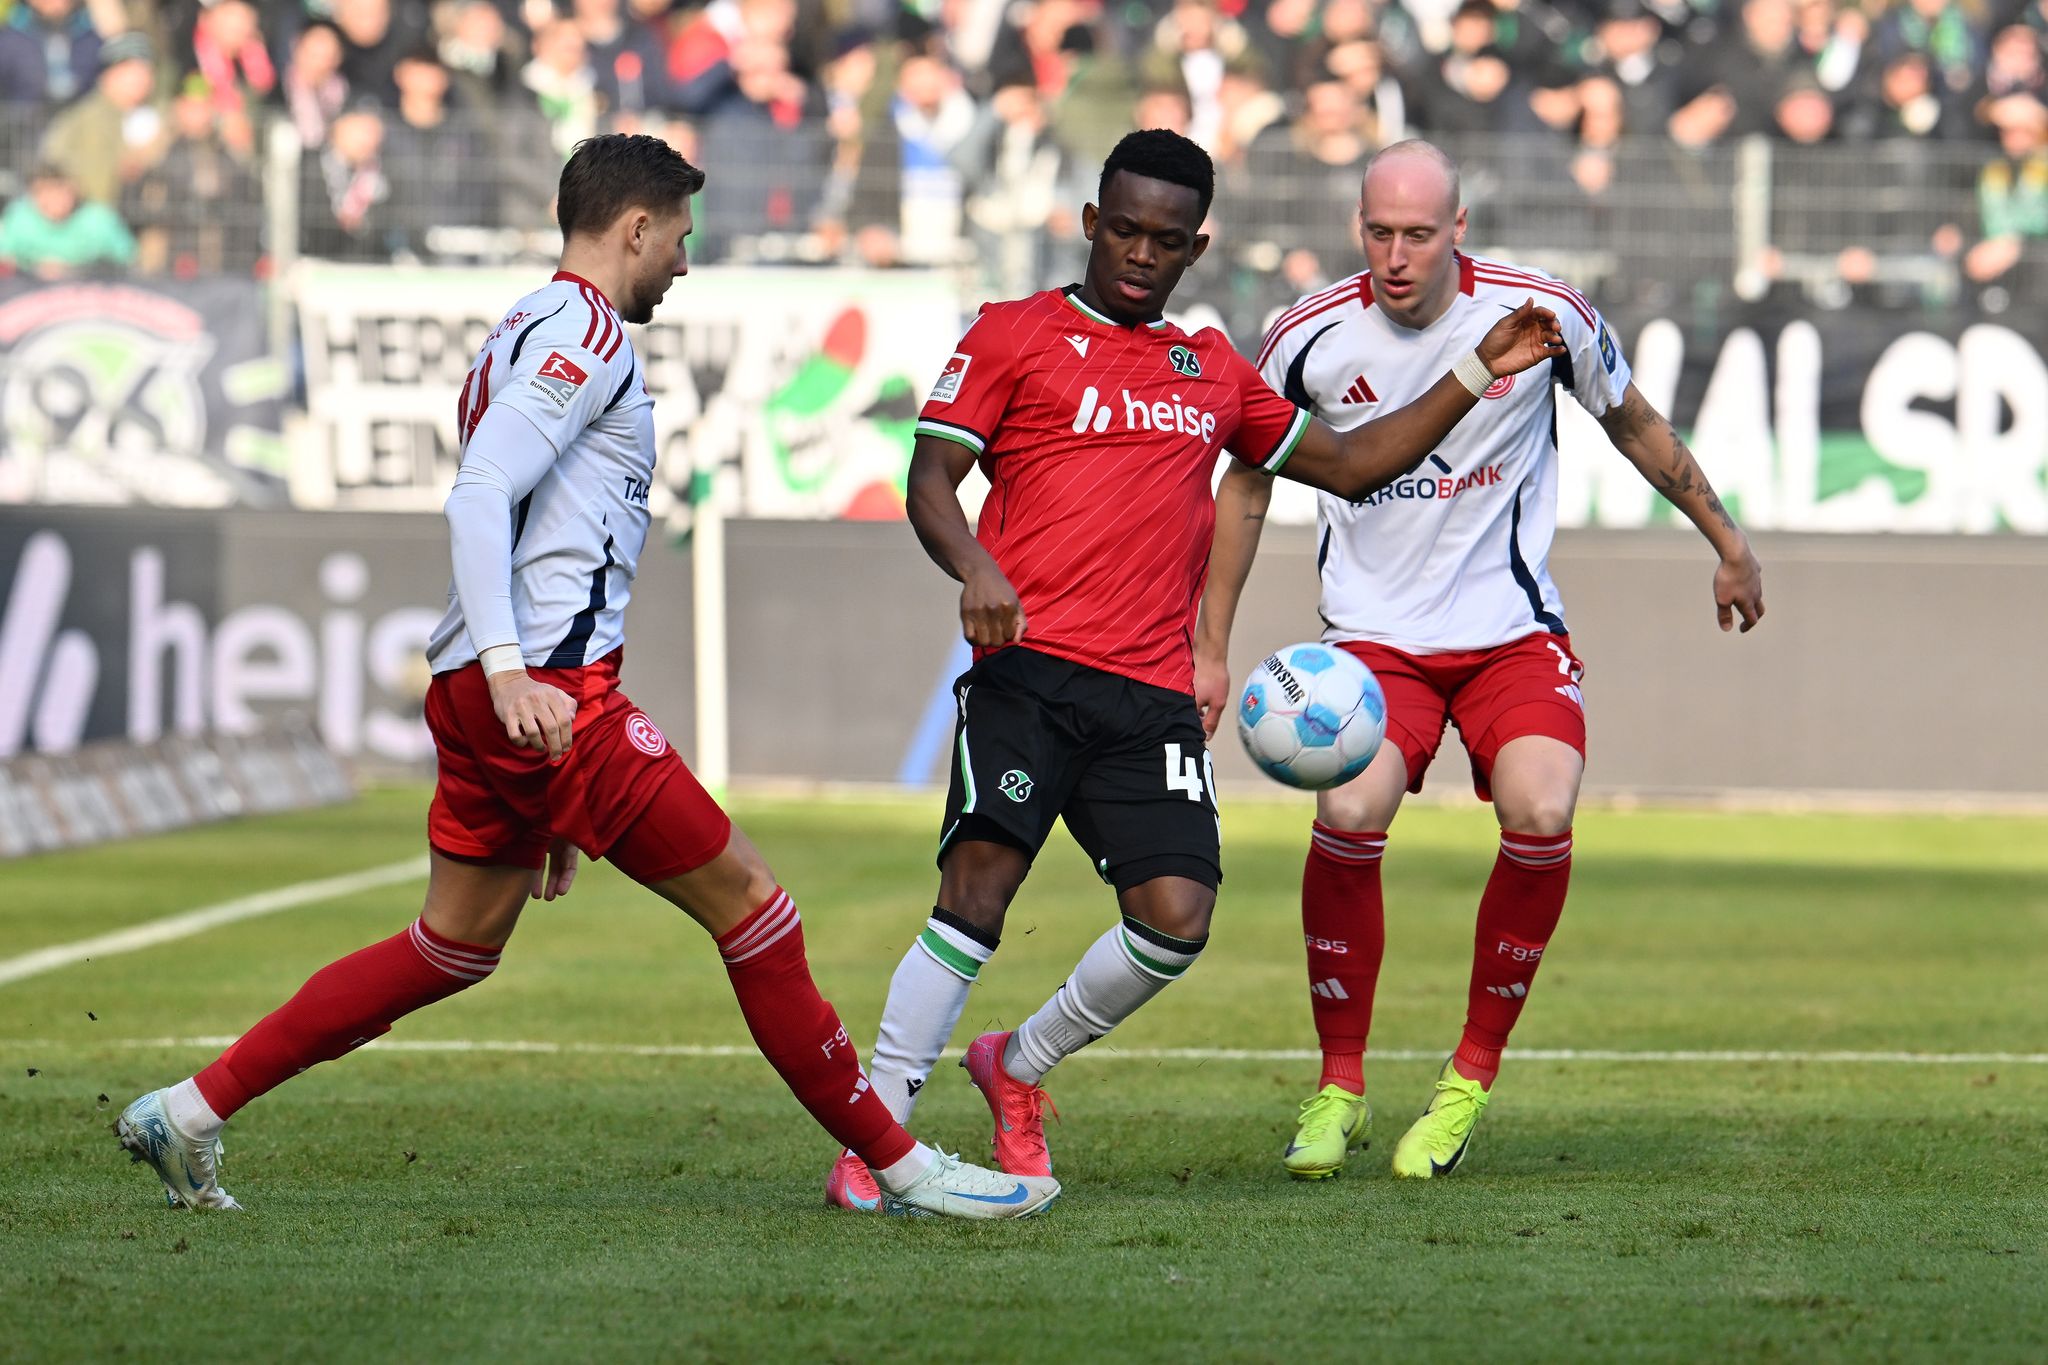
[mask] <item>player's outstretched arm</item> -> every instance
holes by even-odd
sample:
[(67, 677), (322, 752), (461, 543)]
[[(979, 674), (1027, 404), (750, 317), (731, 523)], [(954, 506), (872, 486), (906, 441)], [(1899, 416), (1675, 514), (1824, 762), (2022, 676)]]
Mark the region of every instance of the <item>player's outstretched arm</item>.
[(1721, 557), (1713, 582), (1720, 629), (1731, 630), (1739, 615), (1743, 633), (1754, 627), (1763, 615), (1762, 570), (1747, 537), (1724, 506), (1688, 448), (1666, 416), (1657, 411), (1631, 381), (1620, 402), (1599, 418), (1614, 445), (1635, 467), (1642, 476), (1697, 527)]
[(1227, 651), (1234, 618), (1260, 538), (1272, 491), (1273, 475), (1233, 459), (1216, 492), (1216, 522), (1207, 579), (1194, 640), (1195, 696), (1206, 736), (1212, 738), (1231, 701)]
[(1566, 352), (1556, 315), (1526, 299), (1522, 306), (1500, 319), (1482, 338), (1474, 352), (1468, 353), (1416, 401), (1341, 435), (1315, 420), (1279, 473), (1349, 500), (1359, 500), (1389, 485), (1423, 461), (1472, 407), (1495, 378), (1519, 372)]
[(964, 638), (973, 645), (987, 647), (1022, 640), (1027, 623), (1018, 596), (996, 562), (974, 536), (958, 498), (958, 487), (977, 460), (974, 452), (959, 443), (939, 437), (919, 436), (915, 443), (906, 486), (907, 516), (928, 556), (951, 577), (962, 583), (960, 614)]

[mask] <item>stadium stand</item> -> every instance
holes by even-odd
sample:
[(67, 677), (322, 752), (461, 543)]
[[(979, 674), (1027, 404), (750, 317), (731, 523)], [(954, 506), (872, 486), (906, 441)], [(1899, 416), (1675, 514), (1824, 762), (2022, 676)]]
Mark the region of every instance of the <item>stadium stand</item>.
[(958, 266), (971, 289), (1011, 294), (1072, 273), (1075, 209), (1104, 148), (1133, 123), (1178, 127), (1211, 148), (1224, 172), (1207, 298), (1247, 328), (1275, 304), (1356, 268), (1342, 211), (1364, 158), (1401, 135), (1431, 135), (1463, 159), (1476, 239), (1568, 272), (1599, 299), (1621, 303), (1801, 290), (1811, 301), (1943, 305), (1976, 292), (1997, 307), (2038, 305), (2048, 250), (2048, 0), (1739, 0), (935, 0), (913, 8), (872, 0), (440, 0), (432, 5), (375, 0), (14, 0), (0, 4), (0, 196), (32, 204), (37, 168), (61, 172), (80, 200), (117, 212), (136, 246), (44, 254), (3, 268), (57, 274), (262, 275), (282, 257), (503, 263), (548, 255), (553, 170), (578, 138), (612, 127), (660, 132), (713, 171), (696, 252), (699, 261)]

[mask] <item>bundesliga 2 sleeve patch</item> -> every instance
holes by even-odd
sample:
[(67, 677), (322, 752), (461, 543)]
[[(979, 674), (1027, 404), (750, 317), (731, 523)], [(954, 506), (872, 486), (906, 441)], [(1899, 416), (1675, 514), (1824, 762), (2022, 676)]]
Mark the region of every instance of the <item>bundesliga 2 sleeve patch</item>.
[(558, 352), (551, 352), (530, 380), (530, 386), (554, 402), (557, 407), (566, 409), (578, 390), (588, 380), (588, 374), (580, 367)]
[(971, 360), (971, 356), (956, 352), (949, 359), (930, 393), (928, 401), (936, 403), (951, 403), (958, 397)]

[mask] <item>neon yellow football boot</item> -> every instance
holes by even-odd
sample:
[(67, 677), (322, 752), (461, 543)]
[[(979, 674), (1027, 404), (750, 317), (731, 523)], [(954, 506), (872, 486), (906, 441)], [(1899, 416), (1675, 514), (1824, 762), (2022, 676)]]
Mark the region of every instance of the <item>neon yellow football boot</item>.
[(1324, 1179), (1340, 1174), (1350, 1150), (1368, 1148), (1372, 1113), (1366, 1100), (1333, 1083), (1301, 1103), (1298, 1131), (1283, 1154), (1283, 1164), (1292, 1178), (1304, 1180)]
[(1449, 1174), (1456, 1169), (1469, 1149), (1478, 1118), (1489, 1101), (1490, 1091), (1475, 1081), (1460, 1076), (1447, 1059), (1435, 1083), (1435, 1093), (1428, 1107), (1397, 1143), (1391, 1163), (1396, 1177), (1427, 1179)]

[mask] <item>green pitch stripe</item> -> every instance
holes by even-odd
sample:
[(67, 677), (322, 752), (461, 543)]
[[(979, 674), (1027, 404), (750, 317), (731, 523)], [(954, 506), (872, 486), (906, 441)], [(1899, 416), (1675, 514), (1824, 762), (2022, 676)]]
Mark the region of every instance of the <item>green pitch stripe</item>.
[(1169, 980), (1175, 979), (1184, 972), (1191, 963), (1169, 964), (1150, 956), (1140, 948), (1139, 943), (1127, 929), (1120, 928), (1119, 938), (1125, 952), (1139, 968), (1152, 974)]
[(971, 983), (977, 979), (980, 963), (950, 943), (934, 929), (928, 927), (917, 940), (919, 946), (943, 967)]

